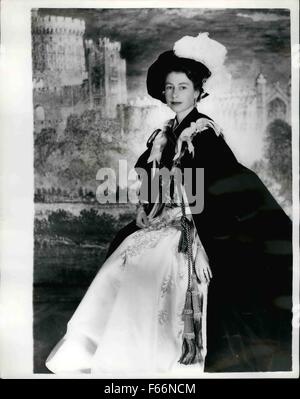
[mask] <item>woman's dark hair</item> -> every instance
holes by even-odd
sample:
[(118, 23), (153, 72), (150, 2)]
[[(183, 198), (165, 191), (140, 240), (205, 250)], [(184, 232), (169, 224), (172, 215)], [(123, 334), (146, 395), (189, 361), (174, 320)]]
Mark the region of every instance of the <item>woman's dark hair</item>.
[(202, 98), (207, 96), (209, 94), (205, 93), (203, 96), (204, 91), (203, 89), (203, 85), (208, 78), (209, 78), (211, 74), (209, 70), (203, 65), (203, 66), (206, 70), (202, 72), (206, 72), (202, 74), (197, 73), (192, 69), (182, 65), (178, 65), (168, 69), (166, 72), (165, 77), (166, 78), (169, 73), (174, 72), (180, 72), (185, 73), (188, 78), (192, 81), (195, 90), (199, 90), (199, 95), (196, 100), (197, 102)]

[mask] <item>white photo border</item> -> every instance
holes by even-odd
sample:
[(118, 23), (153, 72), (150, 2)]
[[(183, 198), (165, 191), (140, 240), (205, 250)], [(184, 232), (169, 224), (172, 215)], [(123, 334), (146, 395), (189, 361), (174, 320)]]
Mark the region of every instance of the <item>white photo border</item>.
[[(0, 206), (1, 246), (0, 335), (0, 374), (2, 378), (19, 378), (23, 379), (38, 378), (61, 378), (51, 374), (33, 374), (33, 311), (32, 307), (33, 267), (34, 176), (33, 161), (33, 114), (31, 48), (31, 9), (36, 8), (177, 8), (245, 8), (249, 9), (274, 8), (290, 9), (291, 16), (292, 112), (293, 201), (293, 302), (294, 306), (293, 361), (293, 372), (236, 373), (206, 373), (201, 376), (191, 373), (190, 377), (210, 379), (221, 378), (299, 378), (299, 316), (300, 312), (299, 299), (299, 4), (297, 0), (233, 0), (229, 2), (224, 0), (202, 0), (200, 5), (199, 1), (191, 0), (143, 0), (126, 0), (114, 1), (88, 0), (84, 2), (72, 0), (1, 0), (1, 32), (0, 65), (1, 86), (0, 103), (1, 136), (0, 157), (1, 162), (0, 175), (1, 189)], [(73, 375), (69, 378), (98, 378), (94, 376)], [(162, 378), (155, 374), (152, 378)]]

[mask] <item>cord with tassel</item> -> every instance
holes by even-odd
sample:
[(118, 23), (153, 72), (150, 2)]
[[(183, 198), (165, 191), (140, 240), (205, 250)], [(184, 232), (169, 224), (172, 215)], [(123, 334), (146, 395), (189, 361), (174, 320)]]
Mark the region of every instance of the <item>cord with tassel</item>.
[(187, 254), (188, 266), (188, 285), (186, 295), (185, 306), (183, 311), (184, 329), (183, 334), (182, 353), (178, 363), (185, 364), (185, 365), (203, 362), (202, 349), (203, 349), (202, 334), (202, 317), (203, 297), (199, 291), (195, 269), (195, 264), (193, 260), (191, 231), (192, 223), (186, 216), (184, 200), (182, 195), (181, 202), (181, 208), (182, 212), (181, 223), (181, 236), (179, 242), (178, 251)]

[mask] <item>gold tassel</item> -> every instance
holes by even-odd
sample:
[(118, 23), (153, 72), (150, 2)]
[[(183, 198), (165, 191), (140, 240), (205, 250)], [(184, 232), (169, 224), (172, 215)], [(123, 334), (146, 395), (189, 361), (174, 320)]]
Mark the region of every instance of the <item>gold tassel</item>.
[(197, 279), (195, 274), (193, 273), (192, 278), (191, 290), (187, 290), (186, 297), (185, 307), (183, 312), (184, 326), (183, 339), (182, 350), (182, 354), (179, 360), (179, 363), (187, 365), (190, 364), (199, 363), (203, 362), (202, 350), (203, 346), (202, 339), (202, 315), (201, 306), (202, 302), (197, 283)]
[(189, 364), (193, 363), (196, 353), (195, 335), (194, 330), (193, 319), (192, 298), (192, 294), (190, 290), (187, 290), (186, 297), (185, 307), (183, 312), (184, 326), (183, 339), (182, 350), (182, 354), (179, 362), (183, 364)]

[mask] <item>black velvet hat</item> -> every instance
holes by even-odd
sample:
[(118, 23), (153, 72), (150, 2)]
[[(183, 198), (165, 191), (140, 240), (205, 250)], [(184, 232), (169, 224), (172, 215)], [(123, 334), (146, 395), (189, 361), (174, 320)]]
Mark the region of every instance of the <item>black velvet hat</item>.
[(179, 57), (175, 54), (173, 50), (169, 50), (162, 53), (153, 64), (149, 67), (147, 75), (147, 88), (148, 94), (154, 98), (166, 103), (164, 94), (163, 94), (165, 83), (165, 79), (167, 74), (172, 71), (189, 71), (194, 78), (192, 83), (195, 83), (195, 79), (202, 87), (202, 83), (210, 77), (211, 73), (209, 69), (202, 63), (193, 59), (187, 58)]

